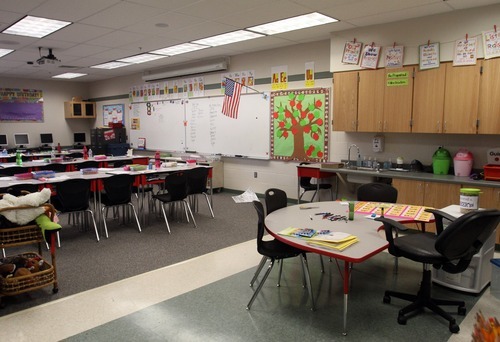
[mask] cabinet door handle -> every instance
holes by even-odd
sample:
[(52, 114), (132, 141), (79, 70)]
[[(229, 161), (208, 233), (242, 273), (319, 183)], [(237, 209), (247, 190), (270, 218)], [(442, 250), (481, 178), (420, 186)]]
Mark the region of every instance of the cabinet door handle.
[(440, 131), (440, 120), (437, 120), (437, 123), (436, 130), (437, 128), (436, 132), (439, 133)]

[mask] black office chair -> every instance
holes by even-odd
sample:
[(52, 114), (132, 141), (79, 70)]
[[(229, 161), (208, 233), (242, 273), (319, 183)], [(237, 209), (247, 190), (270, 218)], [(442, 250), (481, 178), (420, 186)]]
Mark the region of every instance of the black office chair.
[(94, 214), (89, 205), (90, 183), (89, 179), (70, 179), (63, 182), (57, 183), (57, 190), (55, 196), (52, 197), (51, 201), (54, 206), (61, 214), (72, 213), (78, 213), (82, 212), (90, 215), (95, 231), (97, 241), (100, 240)]
[(122, 174), (102, 179), (104, 191), (101, 195), (101, 203), (103, 206), (101, 210), (103, 219), (106, 237), (109, 237), (107, 226), (107, 220), (108, 208), (119, 206), (127, 206), (131, 208), (133, 212), (139, 232), (141, 232), (141, 226), (134, 206), (131, 201), (132, 193), (132, 185), (134, 181), (134, 177), (126, 174)]
[[(314, 193), (311, 199), (311, 202), (313, 202), (316, 195), (317, 195), (318, 191), (318, 184), (315, 184), (311, 183), (311, 177), (300, 177), (300, 186), (302, 190), (301, 194), (299, 196), (298, 200), (299, 204), (302, 197), (306, 192), (310, 191), (314, 191)], [(330, 190), (331, 198), (331, 200), (335, 200), (333, 198), (333, 189), (332, 184), (328, 183), (319, 183), (319, 190)], [(302, 162), (298, 165), (306, 165), (311, 163), (306, 162)], [(320, 182), (319, 178), (316, 182)], [(318, 196), (319, 198), (319, 193)]]
[(169, 234), (171, 233), (165, 209), (166, 204), (182, 203), (188, 223), (190, 219), (189, 216), (190, 214), (192, 220), (195, 228), (197, 227), (191, 208), (187, 199), (188, 193), (187, 180), (187, 176), (185, 172), (176, 172), (166, 176), (164, 182), (164, 189), (157, 192), (157, 194), (153, 195), (153, 199), (160, 201), (162, 203), (161, 207), (166, 224)]
[[(303, 273), (303, 286), (308, 288), (308, 290), (311, 300), (311, 309), (315, 311), (315, 304), (312, 289), (309, 270), (306, 253), (302, 250), (290, 246), (275, 239), (271, 240), (262, 240), (265, 232), (264, 219), (265, 218), (263, 204), (259, 201), (253, 201), (253, 203), (258, 215), (257, 236), (257, 252), (263, 256), (250, 283), (251, 288), (259, 275), (267, 260), (270, 260), (269, 266), (261, 280), (258, 286), (246, 307), (249, 310), (268, 277), (275, 263), (275, 261), (300, 256)], [(281, 262), (277, 285), (279, 288), (282, 271), (282, 266), (283, 262)]]
[[(413, 302), (398, 312), (398, 323), (404, 325), (407, 321), (407, 314), (417, 310), (427, 308), (449, 321), (449, 330), (453, 333), (457, 333), (460, 329), (454, 318), (438, 305), (458, 305), (458, 314), (465, 315), (466, 310), (464, 301), (458, 301), (435, 299), (431, 297), (431, 266), (442, 269), (449, 273), (456, 274), (465, 271), (468, 267), (473, 257), (481, 248), (486, 240), (492, 235), (500, 221), (500, 211), (495, 209), (474, 211), (457, 218), (435, 209), (426, 209), (434, 214), (436, 222), (437, 233), (416, 233), (393, 238), (393, 229), (406, 229), (403, 225), (393, 220), (383, 217), (375, 219), (384, 223), (386, 239), (389, 243), (389, 251), (393, 256), (404, 257), (423, 264), (424, 268), (420, 288), (416, 295), (390, 291), (386, 291), (383, 299), (384, 303), (390, 303), (392, 296)], [(443, 218), (452, 221), (447, 228), (443, 230)]]
[(381, 202), (392, 203), (396, 203), (398, 195), (398, 190), (389, 184), (373, 182), (361, 185), (357, 190), (357, 200), (360, 201)]
[(188, 170), (186, 170), (188, 191), (188, 196), (191, 200), (192, 208), (196, 213), (197, 209), (197, 195), (204, 195), (212, 218), (214, 218), (214, 213), (210, 201), (208, 193), (207, 184), (209, 172), (209, 169), (204, 167), (198, 167)]

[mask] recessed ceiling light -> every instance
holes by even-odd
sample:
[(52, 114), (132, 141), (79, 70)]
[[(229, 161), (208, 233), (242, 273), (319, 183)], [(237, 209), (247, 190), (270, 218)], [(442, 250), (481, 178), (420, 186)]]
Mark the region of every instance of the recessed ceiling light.
[(114, 62), (110, 62), (92, 66), (89, 68), (106, 69), (113, 69), (128, 66), (132, 65), (131, 63), (127, 63), (112, 61)]
[(252, 39), (257, 38), (265, 36), (258, 33), (241, 30), (237, 31), (231, 32), (202, 39), (194, 41), (192, 43), (205, 45), (212, 46), (218, 46), (238, 42)]
[(78, 73), (63, 73), (58, 75), (52, 76), (52, 78), (69, 79), (77, 78), (80, 77), (85, 76), (88, 74)]
[(30, 16), (23, 17), (24, 18), (2, 31), (2, 33), (9, 34), (32, 37), (37, 38), (42, 38), (50, 34), (71, 24), (71, 22), (56, 20), (45, 18)]
[(168, 57), (163, 55), (158, 55), (146, 53), (143, 54), (141, 54), (133, 56), (120, 59), (116, 60), (119, 62), (131, 63), (138, 64)]
[(281, 20), (265, 24), (247, 28), (247, 30), (257, 32), (268, 35), (276, 34), (311, 27), (317, 26), (329, 23), (337, 22), (338, 20), (334, 18), (326, 16), (317, 12), (312, 13), (308, 14), (286, 19)]
[(152, 51), (150, 51), (150, 53), (163, 55), (170, 56), (186, 53), (203, 49), (208, 48), (209, 48), (209, 46), (190, 43), (183, 43), (185, 44), (181, 44), (160, 49)]
[(0, 57), (2, 57), (9, 54), (10, 53), (14, 51), (15, 50), (8, 49), (4, 49), (0, 48)]

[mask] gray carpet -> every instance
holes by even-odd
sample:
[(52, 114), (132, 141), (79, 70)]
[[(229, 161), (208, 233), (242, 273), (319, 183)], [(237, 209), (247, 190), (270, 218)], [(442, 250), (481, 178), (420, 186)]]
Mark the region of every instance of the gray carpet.
[[(308, 292), (301, 287), (301, 269), (297, 258), (286, 260), (280, 288), (276, 287), (278, 268), (274, 269), (249, 312), (245, 308), (253, 290), (248, 285), (254, 272), (253, 268), (119, 319), (66, 339), (66, 341), (155, 341), (196, 342), (215, 341), (219, 342), (250, 341), (394, 341), (447, 341), (451, 334), (445, 320), (429, 312), (409, 318), (407, 325), (399, 325), (396, 320), (399, 309), (408, 303), (394, 298), (391, 304), (382, 304), (383, 290), (390, 288), (408, 292), (416, 292), (419, 285), (421, 266), (406, 259), (400, 259), (399, 276), (395, 277), (392, 272), (393, 258), (386, 253), (382, 253), (360, 264), (356, 264), (352, 276), (352, 285), (348, 313), (348, 337), (342, 336), (342, 314), (343, 300), (342, 281), (335, 261), (326, 263), (326, 272), (321, 274), (317, 257), (313, 255), (309, 257), (317, 311), (311, 312)], [(471, 309), (478, 298), (435, 286), (434, 296), (465, 300), (467, 308)], [(465, 316), (455, 315), (457, 309), (450, 307), (449, 311), (461, 322)], [(470, 340), (469, 336), (464, 336), (464, 340)]]
[[(82, 231), (76, 226), (68, 225), (67, 215), (61, 216), (61, 245), (56, 251), (59, 288), (58, 294), (52, 294), (52, 286), (17, 296), (2, 297), (2, 303), (6, 305), (0, 312), (0, 316), (21, 310), (136, 275), (166, 266), (255, 238), (257, 214), (251, 203), (235, 204), (231, 197), (236, 193), (222, 192), (213, 195), (215, 218), (211, 218), (204, 196), (199, 198), (199, 210), (195, 217), (199, 228), (194, 228), (192, 224), (186, 222), (184, 217), (178, 220), (172, 218), (168, 221), (172, 232), (169, 236), (163, 217), (153, 213), (147, 223), (142, 226), (142, 233), (138, 232), (135, 222), (127, 222), (124, 226), (121, 220), (108, 219), (109, 240), (102, 233), (100, 242), (96, 242), (94, 230)], [(23, 248), (7, 249), (7, 255), (13, 255), (21, 252), (36, 251), (36, 246), (24, 246)], [(44, 248), (43, 255), (50, 260), (50, 254)]]

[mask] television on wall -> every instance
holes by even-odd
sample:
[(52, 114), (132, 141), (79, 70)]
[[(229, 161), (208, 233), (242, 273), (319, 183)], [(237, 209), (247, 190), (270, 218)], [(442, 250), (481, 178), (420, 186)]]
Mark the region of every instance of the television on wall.
[(74, 133), (74, 145), (81, 145), (86, 143), (86, 134), (83, 132), (79, 133)]
[(15, 146), (21, 148), (25, 148), (29, 146), (30, 144), (29, 134), (27, 133), (15, 133), (14, 136), (14, 140)]
[(41, 144), (45, 146), (49, 146), (48, 145), (53, 143), (53, 138), (52, 133), (41, 133), (40, 136)]

